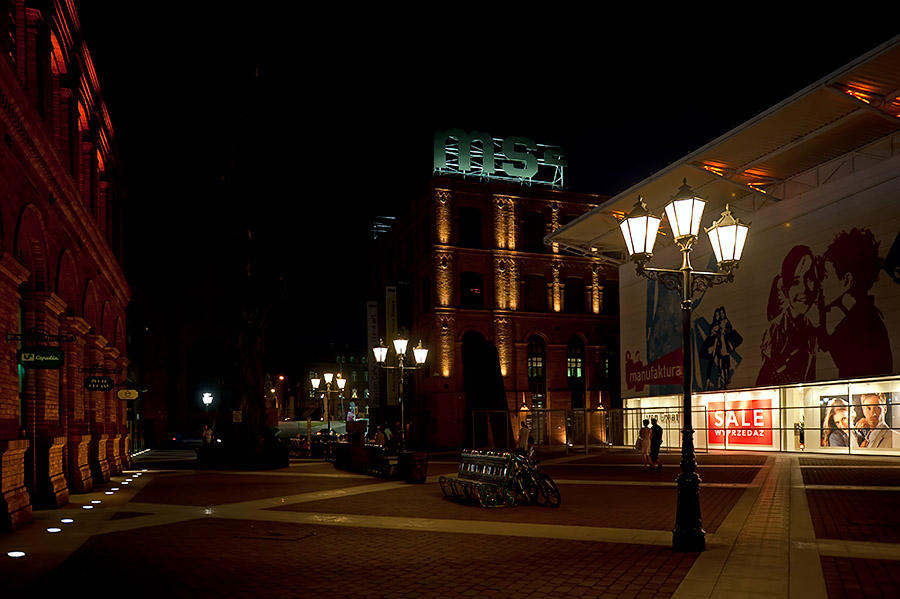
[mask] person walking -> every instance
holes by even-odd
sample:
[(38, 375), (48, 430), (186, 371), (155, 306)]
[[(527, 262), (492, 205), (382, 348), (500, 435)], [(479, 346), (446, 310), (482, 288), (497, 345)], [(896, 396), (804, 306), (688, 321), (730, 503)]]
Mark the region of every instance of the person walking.
[(649, 420), (644, 418), (642, 427), (639, 434), (640, 445), (640, 449), (645, 470), (649, 470), (651, 468), (650, 459), (650, 455), (652, 431), (649, 426)]
[(527, 454), (529, 446), (530, 431), (524, 419), (520, 424), (520, 428), (518, 434), (517, 449), (522, 451), (523, 453)]
[(650, 458), (651, 464), (655, 469), (662, 469), (662, 464), (659, 458), (659, 454), (662, 443), (663, 435), (663, 428), (657, 423), (657, 418), (654, 417), (650, 419), (652, 424), (651, 429)]

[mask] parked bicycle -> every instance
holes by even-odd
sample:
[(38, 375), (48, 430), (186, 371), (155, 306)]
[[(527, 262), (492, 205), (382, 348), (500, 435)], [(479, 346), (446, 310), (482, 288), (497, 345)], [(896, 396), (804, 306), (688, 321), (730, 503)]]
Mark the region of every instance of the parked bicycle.
[(538, 470), (537, 461), (534, 457), (533, 447), (528, 453), (521, 453), (517, 452), (512, 455), (513, 480), (517, 503), (529, 505), (534, 504), (556, 508), (561, 504), (561, 497), (558, 487), (549, 475)]

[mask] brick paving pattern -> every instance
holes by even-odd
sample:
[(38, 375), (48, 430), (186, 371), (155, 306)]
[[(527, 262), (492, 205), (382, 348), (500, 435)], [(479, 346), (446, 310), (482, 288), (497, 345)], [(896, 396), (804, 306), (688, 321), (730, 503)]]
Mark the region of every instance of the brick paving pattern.
[(846, 468), (814, 468), (810, 467), (802, 468), (804, 484), (845, 485), (874, 486), (900, 486), (900, 469), (878, 469), (874, 468), (856, 469), (851, 465)]
[[(658, 482), (674, 484), (676, 478), (680, 472), (680, 467), (664, 465), (663, 469), (646, 471), (637, 466), (633, 468), (621, 467), (605, 467), (598, 465), (587, 465), (580, 463), (541, 466), (541, 470), (555, 479), (602, 480), (619, 481)], [(750, 483), (760, 469), (752, 467), (730, 468), (719, 468), (713, 465), (709, 465), (697, 468), (702, 481), (708, 483)]]
[(490, 597), (585, 597), (670, 597), (692, 565), (698, 554), (677, 554), (665, 547), (545, 539), (453, 534), (216, 520), (211, 518), (93, 537), (34, 591), (51, 592), (61, 588), (89, 589), (107, 578), (109, 571), (122, 574), (109, 584), (115, 586), (114, 594), (132, 597), (327, 597), (339, 598)]
[(829, 599), (892, 598), (900, 597), (900, 561), (822, 556), (821, 561)]
[(896, 459), (883, 456), (873, 456), (868, 458), (830, 457), (802, 457), (798, 459), (801, 466), (814, 466), (818, 465), (829, 466), (850, 466), (855, 465), (866, 466), (870, 466), (882, 464), (895, 466), (898, 465)]
[[(663, 530), (673, 529), (677, 492), (676, 488), (560, 484), (561, 505), (558, 509), (535, 506), (488, 509), (460, 503), (444, 498), (436, 483), (423, 486), (409, 486), (379, 493), (376, 500), (361, 501), (356, 497), (338, 498), (273, 508), (277, 510), (427, 518), (443, 518), (473, 520)], [(704, 528), (713, 533), (743, 493), (743, 489), (708, 488), (701, 491), (701, 506)]]
[[(326, 490), (385, 482), (375, 477), (345, 477), (335, 478), (313, 477), (271, 476), (263, 474), (228, 474), (212, 472), (199, 472), (191, 474), (167, 474), (155, 475), (141, 491), (136, 494), (132, 501), (142, 503), (161, 503), (179, 505), (207, 506), (297, 494), (321, 490)], [(331, 467), (330, 473), (340, 472)]]
[(810, 513), (817, 538), (875, 542), (900, 543), (900, 512), (897, 508), (900, 492), (882, 491), (811, 490), (806, 491)]
[[(710, 454), (698, 453), (695, 458), (699, 466), (718, 464), (749, 465), (763, 466), (768, 456), (755, 454)], [(567, 463), (580, 464), (598, 463), (603, 464), (640, 464), (641, 460), (639, 455), (632, 451), (615, 451), (602, 453), (575, 460)], [(681, 457), (679, 452), (660, 453), (660, 460), (665, 464), (679, 465)]]

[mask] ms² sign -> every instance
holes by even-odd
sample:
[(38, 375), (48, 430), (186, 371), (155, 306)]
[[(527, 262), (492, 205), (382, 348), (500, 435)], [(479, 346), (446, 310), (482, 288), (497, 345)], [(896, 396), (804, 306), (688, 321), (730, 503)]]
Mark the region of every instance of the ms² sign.
[(493, 138), (485, 132), (466, 132), (459, 129), (436, 132), (434, 139), (434, 173), (439, 174), (458, 174), (486, 179), (517, 182), (529, 185), (534, 183), (559, 188), (563, 188), (563, 171), (568, 162), (560, 147), (538, 144), (529, 138), (521, 137)]

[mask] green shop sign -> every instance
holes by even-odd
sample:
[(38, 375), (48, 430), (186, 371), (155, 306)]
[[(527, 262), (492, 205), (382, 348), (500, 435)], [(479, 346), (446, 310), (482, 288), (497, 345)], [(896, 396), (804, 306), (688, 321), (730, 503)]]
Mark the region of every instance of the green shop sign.
[(64, 353), (59, 347), (39, 347), (25, 347), (17, 352), (17, 357), (18, 363), (26, 369), (58, 369), (63, 365)]

